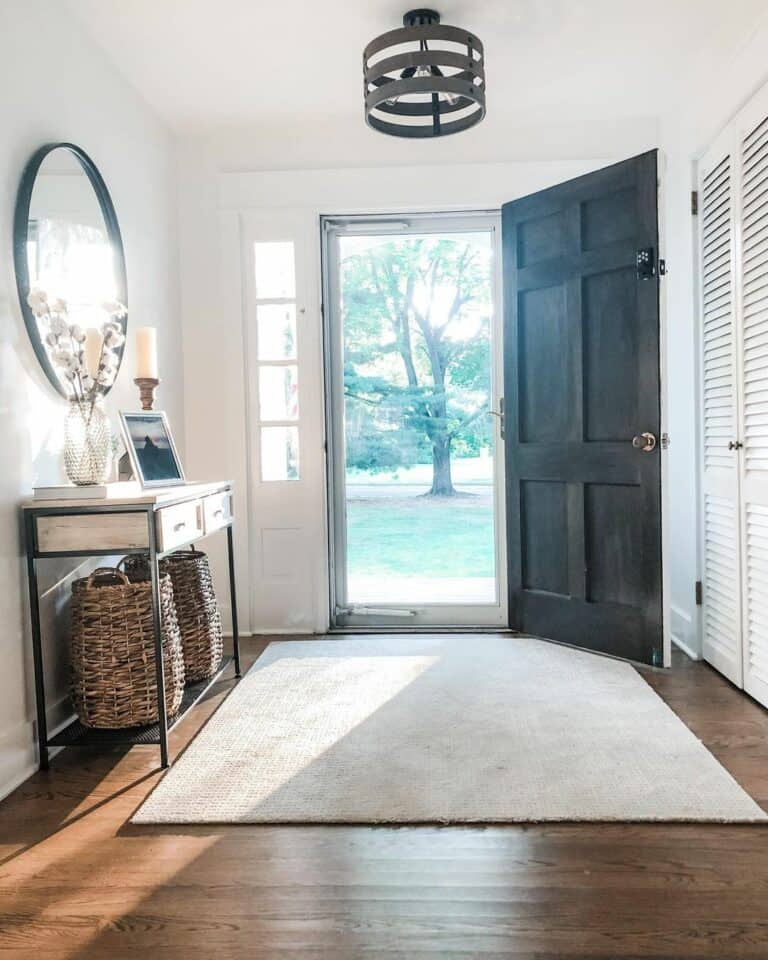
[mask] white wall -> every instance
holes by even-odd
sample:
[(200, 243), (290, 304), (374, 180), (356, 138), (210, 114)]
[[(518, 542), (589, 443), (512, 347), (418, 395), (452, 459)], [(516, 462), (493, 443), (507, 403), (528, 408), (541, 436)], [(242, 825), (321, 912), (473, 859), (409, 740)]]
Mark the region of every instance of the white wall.
[[(372, 168), (370, 155), (355, 159), (355, 169), (312, 169), (310, 155), (264, 135), (226, 135), (183, 142), (180, 151), (181, 179), (183, 314), (189, 349), (186, 356), (187, 428), (191, 438), (198, 422), (212, 423), (225, 416), (233, 435), (210, 431), (205, 441), (193, 439), (187, 457), (201, 479), (225, 472), (238, 483), (240, 517), (247, 515), (247, 429), (242, 415), (247, 401), (242, 338), (242, 293), (231, 258), (239, 257), (243, 215), (260, 209), (294, 211), (309, 214), (400, 209), (432, 203), (437, 207), (490, 206), (536, 188), (656, 146), (662, 151), (662, 252), (670, 269), (663, 286), (667, 312), (664, 381), (666, 425), (672, 439), (667, 457), (666, 582), (672, 639), (695, 656), (700, 650), (699, 610), (695, 604), (695, 581), (700, 578), (698, 557), (695, 224), (690, 212), (696, 156), (767, 76), (768, 22), (764, 19), (728, 64), (710, 72), (702, 83), (702, 72), (691, 73), (689, 91), (675, 104), (661, 104), (657, 122), (600, 125), (586, 114), (584, 129), (592, 130), (593, 153), (581, 136), (569, 148), (562, 139), (563, 120), (553, 116), (551, 150), (537, 140), (540, 160), (514, 131), (493, 146), (494, 164), (449, 163), (453, 149), (434, 143), (431, 166), (398, 167), (409, 154), (427, 163), (410, 145), (383, 142), (382, 168)], [(251, 567), (242, 523), (237, 541), (242, 623), (249, 625), (245, 593), (257, 574)], [(255, 630), (279, 627), (273, 618), (262, 619), (256, 609), (250, 628)], [(210, 370), (217, 373), (215, 397), (199, 388)], [(322, 166), (328, 168), (328, 146), (322, 144)], [(280, 167), (284, 172), (258, 172), (265, 166)], [(210, 350), (215, 342), (223, 345), (217, 357)], [(343, 137), (333, 155), (343, 155)], [(320, 609), (315, 622), (323, 627)]]
[(669, 480), (669, 510), (668, 573), (670, 580), (671, 633), (674, 642), (696, 658), (701, 654), (700, 608), (695, 605), (695, 581), (700, 579), (699, 546), (697, 376), (698, 366), (696, 256), (696, 223), (691, 214), (690, 195), (696, 184), (696, 160), (718, 132), (768, 78), (768, 21), (756, 29), (728, 67), (709, 77), (708, 82), (691, 87), (681, 107), (663, 117), (660, 124), (660, 145), (666, 156), (665, 213), (666, 236), (664, 250), (670, 269), (666, 279), (668, 352), (669, 363), (666, 379), (668, 424), (671, 441), (668, 458)]
[[(25, 577), (18, 509), (20, 499), (30, 494), (33, 485), (63, 482), (60, 454), (65, 403), (48, 384), (34, 357), (19, 309), (12, 261), (12, 218), (19, 177), (31, 153), (44, 142), (66, 140), (78, 143), (96, 161), (112, 194), (125, 244), (129, 299), (129, 342), (119, 379), (107, 402), (113, 422), (117, 408), (137, 408), (139, 399), (132, 381), (134, 360), (131, 327), (148, 324), (158, 326), (162, 384), (159, 403), (167, 410), (181, 442), (183, 438), (182, 366), (177, 301), (176, 188), (174, 144), (165, 129), (58, 0), (4, 0), (0, 5), (0, 226), (3, 267), (0, 277), (0, 624), (0, 795), (25, 777), (35, 764), (33, 725), (34, 702)], [(42, 615), (49, 628), (47, 652), (52, 724), (61, 719), (67, 683), (61, 644), (70, 567), (57, 561), (43, 562), (41, 588), (47, 591)]]

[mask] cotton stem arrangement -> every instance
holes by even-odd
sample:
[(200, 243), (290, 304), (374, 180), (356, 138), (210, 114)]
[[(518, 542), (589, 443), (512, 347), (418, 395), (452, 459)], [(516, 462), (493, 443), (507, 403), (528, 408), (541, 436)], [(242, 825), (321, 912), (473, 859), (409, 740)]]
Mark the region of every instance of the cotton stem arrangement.
[(36, 287), (28, 295), (27, 302), (40, 327), (42, 337), (52, 363), (60, 372), (71, 399), (92, 409), (97, 399), (112, 386), (117, 375), (119, 364), (118, 351), (125, 341), (121, 321), (127, 313), (125, 306), (117, 301), (110, 301), (100, 304), (106, 318), (99, 328), (86, 329), (70, 319), (67, 302), (61, 298), (49, 299), (45, 290)]

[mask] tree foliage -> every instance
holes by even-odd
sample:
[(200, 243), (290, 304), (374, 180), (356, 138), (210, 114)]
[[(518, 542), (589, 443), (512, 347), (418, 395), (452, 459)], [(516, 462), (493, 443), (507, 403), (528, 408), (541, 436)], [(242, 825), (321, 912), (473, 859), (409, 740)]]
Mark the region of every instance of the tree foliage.
[(362, 242), (342, 259), (341, 280), (345, 343), (344, 378), (347, 401), (347, 465), (369, 470), (391, 470), (401, 465), (431, 461), (433, 469), (432, 495), (452, 496), (451, 457), (456, 450), (474, 454), (489, 443), (488, 406), (489, 402), (491, 283), (490, 249), (470, 236), (426, 236)]

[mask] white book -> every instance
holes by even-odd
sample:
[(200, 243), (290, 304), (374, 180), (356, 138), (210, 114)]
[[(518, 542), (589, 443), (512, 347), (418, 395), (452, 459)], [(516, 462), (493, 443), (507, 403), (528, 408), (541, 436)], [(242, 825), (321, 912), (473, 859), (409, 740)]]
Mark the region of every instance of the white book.
[(70, 499), (74, 500), (85, 499), (104, 500), (136, 496), (141, 493), (141, 485), (136, 481), (120, 481), (103, 484), (83, 485), (68, 484), (56, 486), (34, 487), (34, 496), (35, 500), (63, 500)]

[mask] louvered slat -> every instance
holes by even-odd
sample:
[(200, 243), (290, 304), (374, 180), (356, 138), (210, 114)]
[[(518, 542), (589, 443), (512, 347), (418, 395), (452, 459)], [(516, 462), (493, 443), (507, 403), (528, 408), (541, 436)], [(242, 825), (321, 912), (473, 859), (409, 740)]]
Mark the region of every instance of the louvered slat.
[(748, 688), (755, 682), (768, 685), (768, 506), (748, 504), (746, 508), (746, 561), (747, 571), (746, 598), (747, 608), (745, 650), (745, 672)]
[(733, 376), (733, 297), (731, 267), (732, 257), (731, 229), (732, 225), (731, 168), (730, 157), (726, 157), (704, 178), (702, 196), (702, 293), (704, 328), (703, 337), (703, 383), (705, 402), (703, 414), (705, 467), (733, 469), (733, 460), (726, 446), (735, 435)]
[(707, 495), (704, 501), (704, 572), (705, 576), (704, 643), (729, 662), (737, 655), (740, 634), (738, 600), (738, 544), (735, 505), (724, 498)]
[(742, 629), (743, 684), (745, 689), (762, 702), (768, 704), (768, 119), (764, 119), (741, 139), (740, 204), (740, 259), (737, 274), (739, 284), (741, 361), (740, 374), (744, 452), (740, 482), (741, 489), (743, 597), (744, 613)]
[[(701, 304), (702, 312), (701, 358), (703, 451), (703, 656), (734, 682), (741, 683), (742, 600), (740, 595), (741, 543), (739, 532), (738, 457), (727, 445), (737, 438), (737, 386), (736, 382), (737, 340), (735, 327), (736, 305), (734, 285), (735, 216), (733, 167), (730, 150), (716, 147), (712, 151), (712, 162), (700, 181)], [(751, 348), (759, 352), (760, 344), (756, 341)]]

